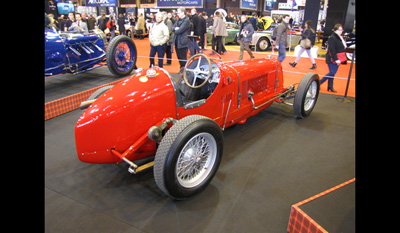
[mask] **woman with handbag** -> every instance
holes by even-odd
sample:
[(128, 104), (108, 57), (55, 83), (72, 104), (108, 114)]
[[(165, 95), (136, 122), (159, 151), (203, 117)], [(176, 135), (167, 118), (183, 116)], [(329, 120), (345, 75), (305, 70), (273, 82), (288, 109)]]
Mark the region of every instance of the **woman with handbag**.
[(345, 63), (347, 60), (345, 53), (346, 47), (346, 43), (341, 35), (342, 35), (343, 31), (343, 26), (340, 24), (336, 24), (333, 29), (333, 33), (328, 40), (328, 46), (326, 56), (326, 62), (329, 68), (329, 73), (327, 74), (321, 79), (320, 84), (323, 84), (328, 79), (328, 91), (337, 92), (333, 88), (333, 83), (334, 77), (339, 67), (339, 65)]
[(310, 49), (314, 46), (315, 42), (315, 31), (311, 26), (312, 22), (313, 21), (309, 20), (305, 22), (305, 29), (303, 30), (302, 37), (300, 44), (300, 50), (294, 63), (288, 63), (293, 67), (295, 67), (301, 56), (304, 51), (306, 51), (313, 65), (310, 69), (316, 69), (317, 67), (314, 58), (313, 59)]

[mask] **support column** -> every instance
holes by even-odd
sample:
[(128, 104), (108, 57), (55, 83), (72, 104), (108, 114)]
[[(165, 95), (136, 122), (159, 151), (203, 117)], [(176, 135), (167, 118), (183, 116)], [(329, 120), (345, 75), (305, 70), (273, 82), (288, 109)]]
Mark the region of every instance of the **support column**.
[(219, 8), (224, 8), (224, 4), (223, 0), (216, 0), (216, 6), (217, 10)]
[(328, 7), (325, 27), (324, 36), (330, 36), (332, 32), (332, 30), (335, 24), (339, 23), (343, 25), (344, 31), (345, 32), (350, 32), (352, 31), (354, 26), (355, 12), (355, 0), (331, 0), (333, 1), (329, 1), (329, 3)]
[[(318, 18), (320, 6), (320, 0), (307, 0), (307, 2), (305, 6), (304, 18), (304, 22), (310, 20), (312, 21), (312, 28), (316, 29), (317, 28)], [(304, 23), (303, 24), (302, 26), (304, 27)]]

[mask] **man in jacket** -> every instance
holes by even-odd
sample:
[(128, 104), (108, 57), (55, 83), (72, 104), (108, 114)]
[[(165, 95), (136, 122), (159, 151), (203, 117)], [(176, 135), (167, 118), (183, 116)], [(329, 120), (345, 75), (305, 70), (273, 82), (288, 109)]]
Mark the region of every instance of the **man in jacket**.
[(205, 17), (207, 13), (205, 12), (203, 12), (200, 16), (199, 30), (199, 34), (200, 38), (199, 46), (201, 46), (203, 50), (205, 49), (206, 45), (207, 45), (206, 36), (205, 36), (207, 32), (206, 21)]
[(275, 44), (276, 49), (278, 49), (278, 57), (277, 59), (282, 63), (286, 56), (287, 38), (287, 30), (290, 17), (289, 15), (284, 15), (282, 21), (282, 23), (278, 25), (277, 30), (277, 34)]
[(159, 11), (156, 15), (156, 23), (154, 23), (149, 33), (149, 40), (151, 44), (150, 57), (150, 67), (155, 64), (154, 63), (154, 57), (157, 52), (158, 55), (158, 67), (163, 68), (164, 45), (168, 40), (169, 38), (169, 32), (168, 27), (164, 24), (163, 19), (163, 13)]
[(189, 40), (187, 36), (189, 34), (190, 28), (190, 24), (189, 20), (186, 16), (186, 9), (184, 8), (178, 8), (177, 11), (179, 18), (175, 23), (172, 28), (172, 30), (175, 34), (174, 38), (174, 42), (177, 55), (180, 64), (180, 68), (182, 68), (186, 65), (188, 48), (189, 44)]
[(77, 13), (75, 14), (76, 22), (72, 23), (70, 27), (69, 26), (68, 31), (82, 32), (86, 32), (88, 31), (87, 24), (81, 20), (81, 14), (79, 13)]
[(171, 65), (172, 61), (171, 59), (172, 57), (172, 46), (173, 42), (174, 34), (172, 31), (173, 24), (169, 17), (168, 18), (168, 13), (164, 11), (163, 13), (164, 15), (164, 23), (167, 27), (169, 32), (169, 38), (165, 45), (164, 46), (164, 54), (166, 55), (167, 61), (164, 65)]
[(119, 35), (124, 35), (126, 34), (125, 23), (125, 17), (121, 14), (120, 13), (117, 21), (117, 22), (119, 30)]
[(239, 60), (241, 60), (243, 59), (243, 55), (244, 49), (248, 52), (251, 58), (255, 58), (254, 57), (249, 47), (250, 44), (252, 40), (252, 37), (254, 33), (254, 29), (252, 25), (249, 20), (248, 20), (246, 15), (242, 15), (241, 18), (241, 20), (242, 24), (239, 32), (239, 36), (238, 38), (240, 42), (240, 55)]

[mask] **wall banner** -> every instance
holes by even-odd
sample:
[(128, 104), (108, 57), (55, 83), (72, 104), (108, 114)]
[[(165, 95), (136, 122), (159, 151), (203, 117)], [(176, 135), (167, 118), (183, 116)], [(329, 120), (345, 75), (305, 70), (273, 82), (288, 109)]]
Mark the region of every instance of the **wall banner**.
[(96, 7), (116, 7), (118, 6), (117, 1), (118, 0), (87, 0), (87, 6)]
[(172, 7), (170, 8), (186, 7), (184, 8), (193, 7), (202, 8), (203, 6), (203, 0), (157, 0), (157, 6), (160, 7), (167, 7), (165, 8)]
[(244, 9), (257, 10), (257, 0), (240, 0), (240, 8)]

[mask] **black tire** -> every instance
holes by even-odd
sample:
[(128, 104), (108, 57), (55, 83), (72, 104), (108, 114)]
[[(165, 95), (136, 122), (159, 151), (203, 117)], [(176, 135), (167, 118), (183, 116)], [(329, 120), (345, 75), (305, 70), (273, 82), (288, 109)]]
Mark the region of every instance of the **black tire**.
[[(120, 77), (129, 75), (136, 66), (137, 54), (137, 50), (135, 44), (132, 39), (124, 35), (119, 35), (111, 40), (107, 49), (107, 56), (106, 54), (107, 65), (111, 73), (115, 75)], [(128, 60), (120, 58), (118, 58), (118, 53), (128, 52), (126, 51), (121, 51), (120, 43), (122, 42), (126, 44), (130, 52), (126, 54), (130, 55)], [(119, 61), (122, 64), (118, 64)]]
[(318, 74), (313, 73), (309, 72), (302, 79), (298, 87), (297, 92), (294, 99), (294, 111), (296, 116), (301, 119), (309, 116), (313, 110), (317, 101), (319, 94), (320, 86), (320, 82)]
[[(188, 198), (201, 192), (207, 187), (216, 173), (221, 160), (223, 149), (223, 134), (218, 124), (209, 118), (198, 115), (192, 115), (181, 119), (174, 124), (167, 132), (161, 141), (156, 153), (153, 172), (156, 183), (160, 190), (171, 198), (180, 200)], [(201, 157), (198, 152), (196, 145), (200, 147), (202, 152), (208, 156)], [(193, 178), (188, 177), (193, 176)]]

